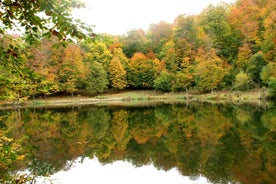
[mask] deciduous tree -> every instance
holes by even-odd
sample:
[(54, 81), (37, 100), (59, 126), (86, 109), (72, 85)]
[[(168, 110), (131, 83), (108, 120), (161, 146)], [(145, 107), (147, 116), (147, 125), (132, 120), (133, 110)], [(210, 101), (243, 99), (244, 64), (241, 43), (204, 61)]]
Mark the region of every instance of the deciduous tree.
[(154, 85), (153, 87), (158, 90), (165, 91), (163, 92), (171, 91), (172, 84), (173, 78), (173, 76), (169, 73), (165, 71), (162, 71), (158, 77), (154, 80)]
[(194, 59), (195, 55), (195, 53), (199, 45), (198, 32), (196, 21), (196, 17), (194, 16), (189, 16), (179, 15), (175, 20), (172, 38), (174, 45), (176, 56), (176, 62), (178, 66), (179, 66), (182, 61), (184, 57), (189, 57), (193, 59)]
[(177, 72), (176, 76), (176, 80), (174, 86), (173, 84), (173, 89), (177, 91), (185, 90), (187, 92), (189, 87), (191, 87), (193, 82), (194, 82), (194, 74), (195, 76), (194, 66), (189, 66), (191, 67), (188, 67)]
[(108, 71), (110, 62), (112, 58), (112, 54), (111, 53), (108, 49), (106, 44), (104, 42), (100, 41), (95, 41), (87, 40), (86, 42), (82, 43), (82, 47), (83, 47), (85, 51), (85, 55), (84, 57), (85, 61), (90, 62), (96, 62), (101, 63), (105, 70)]
[(211, 5), (206, 8), (202, 12), (199, 16), (200, 21), (200, 25), (203, 29), (206, 34), (212, 39), (208, 40), (210, 41), (213, 48), (215, 48), (218, 56), (224, 59), (228, 59), (232, 60), (236, 56), (238, 49), (239, 45), (241, 44), (239, 35), (235, 29), (235, 27), (230, 24), (229, 23), (228, 19), (230, 15), (229, 14), (229, 10), (230, 8), (228, 4), (224, 3), (220, 3), (220, 4), (215, 6)]
[(127, 84), (126, 76), (126, 72), (123, 67), (123, 66), (120, 61), (116, 56), (114, 56), (110, 63), (109, 72), (109, 77), (111, 84), (112, 87), (116, 89), (121, 89), (125, 88)]
[(132, 87), (137, 88), (152, 88), (153, 86), (153, 82), (155, 78), (156, 72), (156, 67), (154, 61), (154, 60), (149, 59), (142, 53), (135, 53), (131, 59), (130, 64), (129, 62), (127, 76), (128, 82)]
[(203, 49), (199, 49), (195, 61), (197, 63), (195, 67), (195, 72), (196, 70), (195, 77), (195, 83), (198, 88), (203, 91), (212, 91), (213, 93), (213, 90), (217, 89), (223, 80), (224, 76), (228, 73), (228, 64), (224, 63), (222, 59), (217, 56), (215, 50), (213, 49), (210, 51), (204, 51)]
[(71, 93), (73, 96), (73, 94), (77, 89), (78, 82), (83, 81), (86, 76), (86, 71), (84, 67), (83, 58), (81, 51), (79, 47), (73, 44), (68, 44), (64, 50), (62, 60), (60, 63), (60, 66), (57, 73), (61, 91), (65, 91)]
[(161, 61), (165, 63), (165, 66), (168, 71), (172, 73), (175, 73), (178, 69), (177, 56), (175, 48), (175, 45), (173, 41), (170, 41), (165, 44), (164, 44), (162, 49), (161, 51), (161, 55), (163, 56)]
[(0, 21), (2, 25), (0, 29), (0, 34), (4, 34), (6, 30), (14, 29), (15, 30), (20, 27), (21, 30), (23, 28), (28, 36), (27, 41), (32, 44), (34, 40), (38, 38), (39, 33), (45, 32), (46, 36), (52, 35), (56, 36), (60, 39), (69, 39), (68, 35), (69, 36), (77, 38), (84, 38), (85, 36), (84, 30), (91, 32), (91, 29), (87, 26), (73, 18), (70, 13), (73, 8), (79, 8), (84, 7), (84, 4), (78, 0), (47, 0), (43, 1), (23, 0), (12, 1), (8, 0), (0, 0), (0, 12), (1, 16)]
[(237, 70), (241, 70), (245, 71), (249, 62), (250, 57), (252, 56), (252, 52), (250, 47), (248, 43), (247, 45), (246, 43), (241, 47), (240, 46), (239, 50), (235, 64), (237, 68)]
[(122, 37), (122, 39), (123, 47), (122, 47), (124, 52), (128, 58), (130, 58), (135, 54), (133, 53), (139, 52), (146, 53), (147, 49), (146, 46), (146, 42), (147, 38), (146, 37), (146, 33), (141, 29), (132, 29), (134, 30), (130, 30), (125, 37)]
[(86, 83), (85, 84), (87, 89), (90, 91), (95, 93), (102, 92), (106, 89), (107, 89), (109, 82), (107, 77), (107, 73), (103, 66), (99, 63), (96, 61), (89, 64), (88, 64), (90, 71), (87, 77)]
[(234, 89), (239, 90), (243, 90), (241, 91), (247, 90), (251, 88), (252, 88), (252, 81), (250, 77), (251, 76), (246, 73), (242, 72), (241, 72), (237, 74), (235, 80), (234, 85)]
[[(150, 47), (154, 53), (159, 54), (161, 50), (163, 45), (170, 40), (173, 30), (173, 25), (163, 21), (160, 22), (156, 24), (151, 24), (148, 31), (146, 35), (149, 43), (148, 42), (148, 47)], [(161, 59), (160, 56), (159, 59)]]
[(263, 67), (261, 72), (260, 75), (261, 78), (263, 82), (267, 85), (269, 82), (271, 78), (276, 78), (276, 63), (271, 63), (273, 62), (269, 63), (265, 66)]
[(264, 54), (261, 52), (259, 52), (250, 57), (249, 62), (247, 66), (247, 74), (248, 72), (251, 76), (251, 78), (255, 83), (260, 84), (261, 80), (260, 75), (262, 68), (267, 64), (264, 58)]

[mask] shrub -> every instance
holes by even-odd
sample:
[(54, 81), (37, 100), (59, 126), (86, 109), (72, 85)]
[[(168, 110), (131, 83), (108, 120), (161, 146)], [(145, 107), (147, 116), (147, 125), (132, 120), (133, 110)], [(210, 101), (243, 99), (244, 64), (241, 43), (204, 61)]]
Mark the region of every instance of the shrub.
[(243, 72), (241, 72), (237, 74), (235, 78), (234, 86), (233, 86), (235, 90), (240, 90), (244, 91), (250, 89), (252, 86), (252, 81), (249, 75)]
[(171, 86), (172, 80), (173, 80), (171, 75), (167, 72), (163, 71), (164, 72), (161, 72), (160, 76), (154, 80), (154, 88), (158, 90), (165, 91), (169, 91), (171, 90)]

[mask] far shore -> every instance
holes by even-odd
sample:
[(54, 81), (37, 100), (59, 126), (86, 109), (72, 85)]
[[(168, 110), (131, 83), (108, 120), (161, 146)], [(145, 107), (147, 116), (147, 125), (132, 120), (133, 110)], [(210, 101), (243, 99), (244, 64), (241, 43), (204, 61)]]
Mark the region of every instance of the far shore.
[(243, 92), (239, 91), (220, 91), (211, 93), (197, 94), (194, 92), (187, 92), (189, 93), (181, 92), (178, 93), (174, 92), (159, 92), (152, 90), (119, 91), (117, 92), (99, 94), (99, 95), (91, 97), (78, 95), (76, 96), (55, 96), (43, 98), (34, 99), (30, 99), (26, 101), (21, 102), (13, 101), (0, 101), (0, 109), (7, 109), (17, 107), (34, 107), (53, 106), (57, 107), (62, 106), (70, 106), (93, 105), (134, 105), (145, 104), (164, 103), (185, 103), (202, 102), (222, 104), (250, 104), (255, 105), (262, 106), (267, 103), (267, 91), (259, 90), (255, 89), (250, 91)]

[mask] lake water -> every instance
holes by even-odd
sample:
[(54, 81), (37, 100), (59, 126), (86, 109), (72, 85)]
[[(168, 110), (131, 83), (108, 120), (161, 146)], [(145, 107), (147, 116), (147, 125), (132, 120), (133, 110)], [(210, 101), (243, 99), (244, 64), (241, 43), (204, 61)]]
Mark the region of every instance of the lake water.
[(35, 108), (0, 111), (0, 128), (9, 130), (10, 137), (20, 140), (26, 155), (25, 159), (16, 165), (16, 170), (27, 171), (35, 175), (37, 183), (110, 183), (182, 183), (200, 184), (211, 183), (228, 183), (255, 184), (276, 183), (276, 109), (272, 107), (263, 107), (244, 105), (185, 104), (160, 104), (156, 105), (131, 107), (121, 106), (88, 106), (61, 108)]

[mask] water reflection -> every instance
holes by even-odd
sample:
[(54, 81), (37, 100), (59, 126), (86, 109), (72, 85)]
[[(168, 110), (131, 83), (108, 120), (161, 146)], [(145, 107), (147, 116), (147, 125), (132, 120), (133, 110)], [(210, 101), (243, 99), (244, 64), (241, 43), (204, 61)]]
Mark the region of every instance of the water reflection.
[(185, 177), (181, 176), (175, 168), (168, 171), (158, 170), (151, 165), (148, 165), (136, 168), (131, 164), (125, 161), (116, 161), (111, 164), (102, 165), (96, 158), (92, 159), (86, 158), (83, 160), (80, 158), (70, 166), (70, 170), (63, 170), (56, 173), (49, 177), (41, 177), (37, 179), (37, 183), (41, 183), (45, 184), (56, 183), (72, 184), (79, 183), (85, 184), (96, 183), (116, 183), (127, 184), (131, 183), (133, 184), (150, 183), (169, 184), (167, 183), (182, 184), (208, 184), (207, 179), (202, 177), (193, 178)]
[[(65, 168), (70, 169), (68, 162), (83, 158), (96, 158), (103, 164), (116, 163), (121, 160), (125, 163), (130, 163), (135, 167), (140, 167), (151, 164), (158, 170), (163, 171), (177, 170), (180, 175), (192, 178), (205, 177), (212, 183), (242, 183), (246, 184), (257, 183), (272, 183), (276, 180), (275, 176), (276, 170), (276, 112), (275, 108), (262, 109), (250, 106), (197, 105), (191, 105), (187, 106), (180, 104), (176, 105), (162, 105), (147, 107), (98, 107), (94, 106), (88, 107), (61, 109), (22, 109), (18, 111), (0, 111), (0, 128), (9, 130), (9, 136), (20, 140), (26, 154), (25, 160), (16, 165), (17, 170), (29, 169), (34, 174), (39, 176), (52, 175)], [(90, 170), (92, 175), (95, 170)]]

